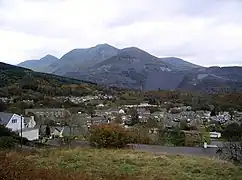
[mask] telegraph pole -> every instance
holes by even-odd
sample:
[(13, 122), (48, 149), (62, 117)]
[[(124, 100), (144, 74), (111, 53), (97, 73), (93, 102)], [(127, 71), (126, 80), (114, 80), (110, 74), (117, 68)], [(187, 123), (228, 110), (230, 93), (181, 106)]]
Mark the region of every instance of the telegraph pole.
[(22, 124), (23, 126), (22, 120), (23, 118), (21, 114), (21, 126), (20, 130), (21, 130), (20, 134), (21, 138), (20, 142), (21, 148), (21, 152), (22, 150), (22, 143), (23, 145), (22, 140)]

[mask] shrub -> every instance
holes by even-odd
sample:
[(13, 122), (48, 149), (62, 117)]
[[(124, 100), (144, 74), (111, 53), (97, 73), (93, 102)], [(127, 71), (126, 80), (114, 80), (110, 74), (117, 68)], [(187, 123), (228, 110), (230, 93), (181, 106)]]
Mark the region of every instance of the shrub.
[(137, 126), (133, 126), (130, 132), (130, 139), (132, 143), (137, 144), (155, 144), (155, 143), (152, 139), (150, 134), (149, 133), (149, 128), (146, 127), (141, 125), (135, 125)]
[(168, 130), (166, 131), (162, 134), (161, 135), (159, 141), (159, 143), (163, 145), (176, 146), (184, 146), (185, 144), (185, 136), (184, 131), (183, 133), (180, 129), (176, 128), (174, 129)]
[(90, 128), (89, 133), (89, 141), (91, 145), (92, 146), (100, 148), (122, 148), (126, 146), (127, 144), (131, 142), (131, 139), (130, 132), (124, 128), (118, 125), (114, 124), (106, 124), (104, 125), (94, 125)]
[(61, 137), (57, 138), (58, 142), (61, 146), (69, 146), (69, 148), (73, 140), (75, 140), (76, 137), (74, 136), (63, 136), (65, 137)]
[(3, 136), (1, 137), (0, 138), (0, 149), (10, 149), (14, 148), (16, 143), (17, 143), (17, 140), (10, 136)]

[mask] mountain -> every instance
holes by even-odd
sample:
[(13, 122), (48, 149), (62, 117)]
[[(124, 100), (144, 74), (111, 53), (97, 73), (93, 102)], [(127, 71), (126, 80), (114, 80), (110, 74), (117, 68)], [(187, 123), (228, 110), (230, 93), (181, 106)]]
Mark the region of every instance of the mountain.
[[(41, 71), (54, 74), (96, 83), (111, 86), (136, 89), (149, 90), (156, 90), (160, 89), (165, 90), (174, 90), (179, 89), (193, 91), (219, 92), (220, 91), (242, 91), (241, 85), (242, 81), (242, 67), (210, 67), (208, 68), (193, 64), (182, 59), (174, 57), (159, 58), (144, 51), (136, 47), (130, 47), (122, 49), (119, 49), (107, 44), (100, 44), (90, 48), (80, 49), (74, 49), (64, 55), (58, 60), (56, 60), (41, 70)], [(28, 68), (35, 69), (28, 66), (24, 66)]]
[[(181, 82), (179, 73), (175, 74), (167, 65), (158, 58), (138, 48), (134, 47), (120, 49), (117, 55), (105, 60), (100, 62), (89, 68), (81, 72), (70, 72), (65, 74), (65, 76), (81, 79), (102, 84), (121, 87), (140, 89), (147, 90), (159, 88), (165, 89), (176, 88), (179, 84)], [(167, 85), (161, 82), (162, 81), (160, 78), (168, 82), (172, 76), (174, 80), (172, 85)], [(155, 85), (159, 82), (160, 86)], [(151, 78), (155, 76), (155, 78)]]
[(23, 62), (19, 64), (18, 65), (18, 66), (34, 70), (34, 71), (43, 72), (47, 72), (48, 66), (49, 66), (56, 61), (59, 61), (57, 60), (59, 59), (54, 56), (48, 54), (44, 57), (38, 60), (28, 60)]
[(63, 75), (68, 72), (78, 72), (93, 65), (111, 57), (117, 55), (117, 54), (119, 50), (116, 48), (107, 44), (100, 44), (94, 47), (83, 49), (74, 49), (62, 56), (59, 61), (54, 62), (49, 66), (54, 74)]
[(169, 66), (173, 69), (176, 70), (187, 71), (198, 68), (202, 68), (202, 66), (197, 65), (186, 61), (182, 59), (174, 57), (168, 57), (166, 58), (160, 58), (160, 60), (167, 64)]

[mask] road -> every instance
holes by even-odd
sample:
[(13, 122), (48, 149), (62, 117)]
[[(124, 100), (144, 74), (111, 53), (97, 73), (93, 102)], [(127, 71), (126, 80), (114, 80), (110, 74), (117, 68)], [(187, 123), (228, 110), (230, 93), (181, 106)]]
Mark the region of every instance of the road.
[(218, 157), (218, 155), (216, 153), (217, 148), (209, 148), (193, 147), (171, 147), (152, 145), (142, 145), (144, 144), (136, 145), (138, 144), (134, 145), (133, 144), (133, 148), (138, 151), (143, 152), (149, 152), (155, 154), (162, 154), (164, 153), (176, 155), (180, 154), (196, 156), (201, 156), (214, 157)]
[[(217, 156), (216, 152), (217, 148), (206, 148), (206, 149), (199, 147), (171, 147), (155, 145), (134, 144), (131, 144), (130, 147), (131, 147), (135, 150), (141, 152), (147, 152), (155, 154), (165, 154), (163, 153), (172, 154), (181, 154), (197, 156), (218, 157)], [(78, 148), (90, 147), (88, 142), (86, 141), (73, 141), (70, 147), (73, 148), (75, 148), (80, 147)], [(49, 140), (48, 143), (49, 144), (57, 146), (59, 146), (59, 144), (54, 140)]]

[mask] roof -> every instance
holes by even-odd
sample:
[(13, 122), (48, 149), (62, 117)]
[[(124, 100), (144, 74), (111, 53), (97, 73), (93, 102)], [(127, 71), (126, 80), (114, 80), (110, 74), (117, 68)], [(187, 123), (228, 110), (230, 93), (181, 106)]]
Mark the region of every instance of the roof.
[(0, 112), (0, 123), (6, 125), (7, 125), (13, 115), (13, 113), (10, 113)]

